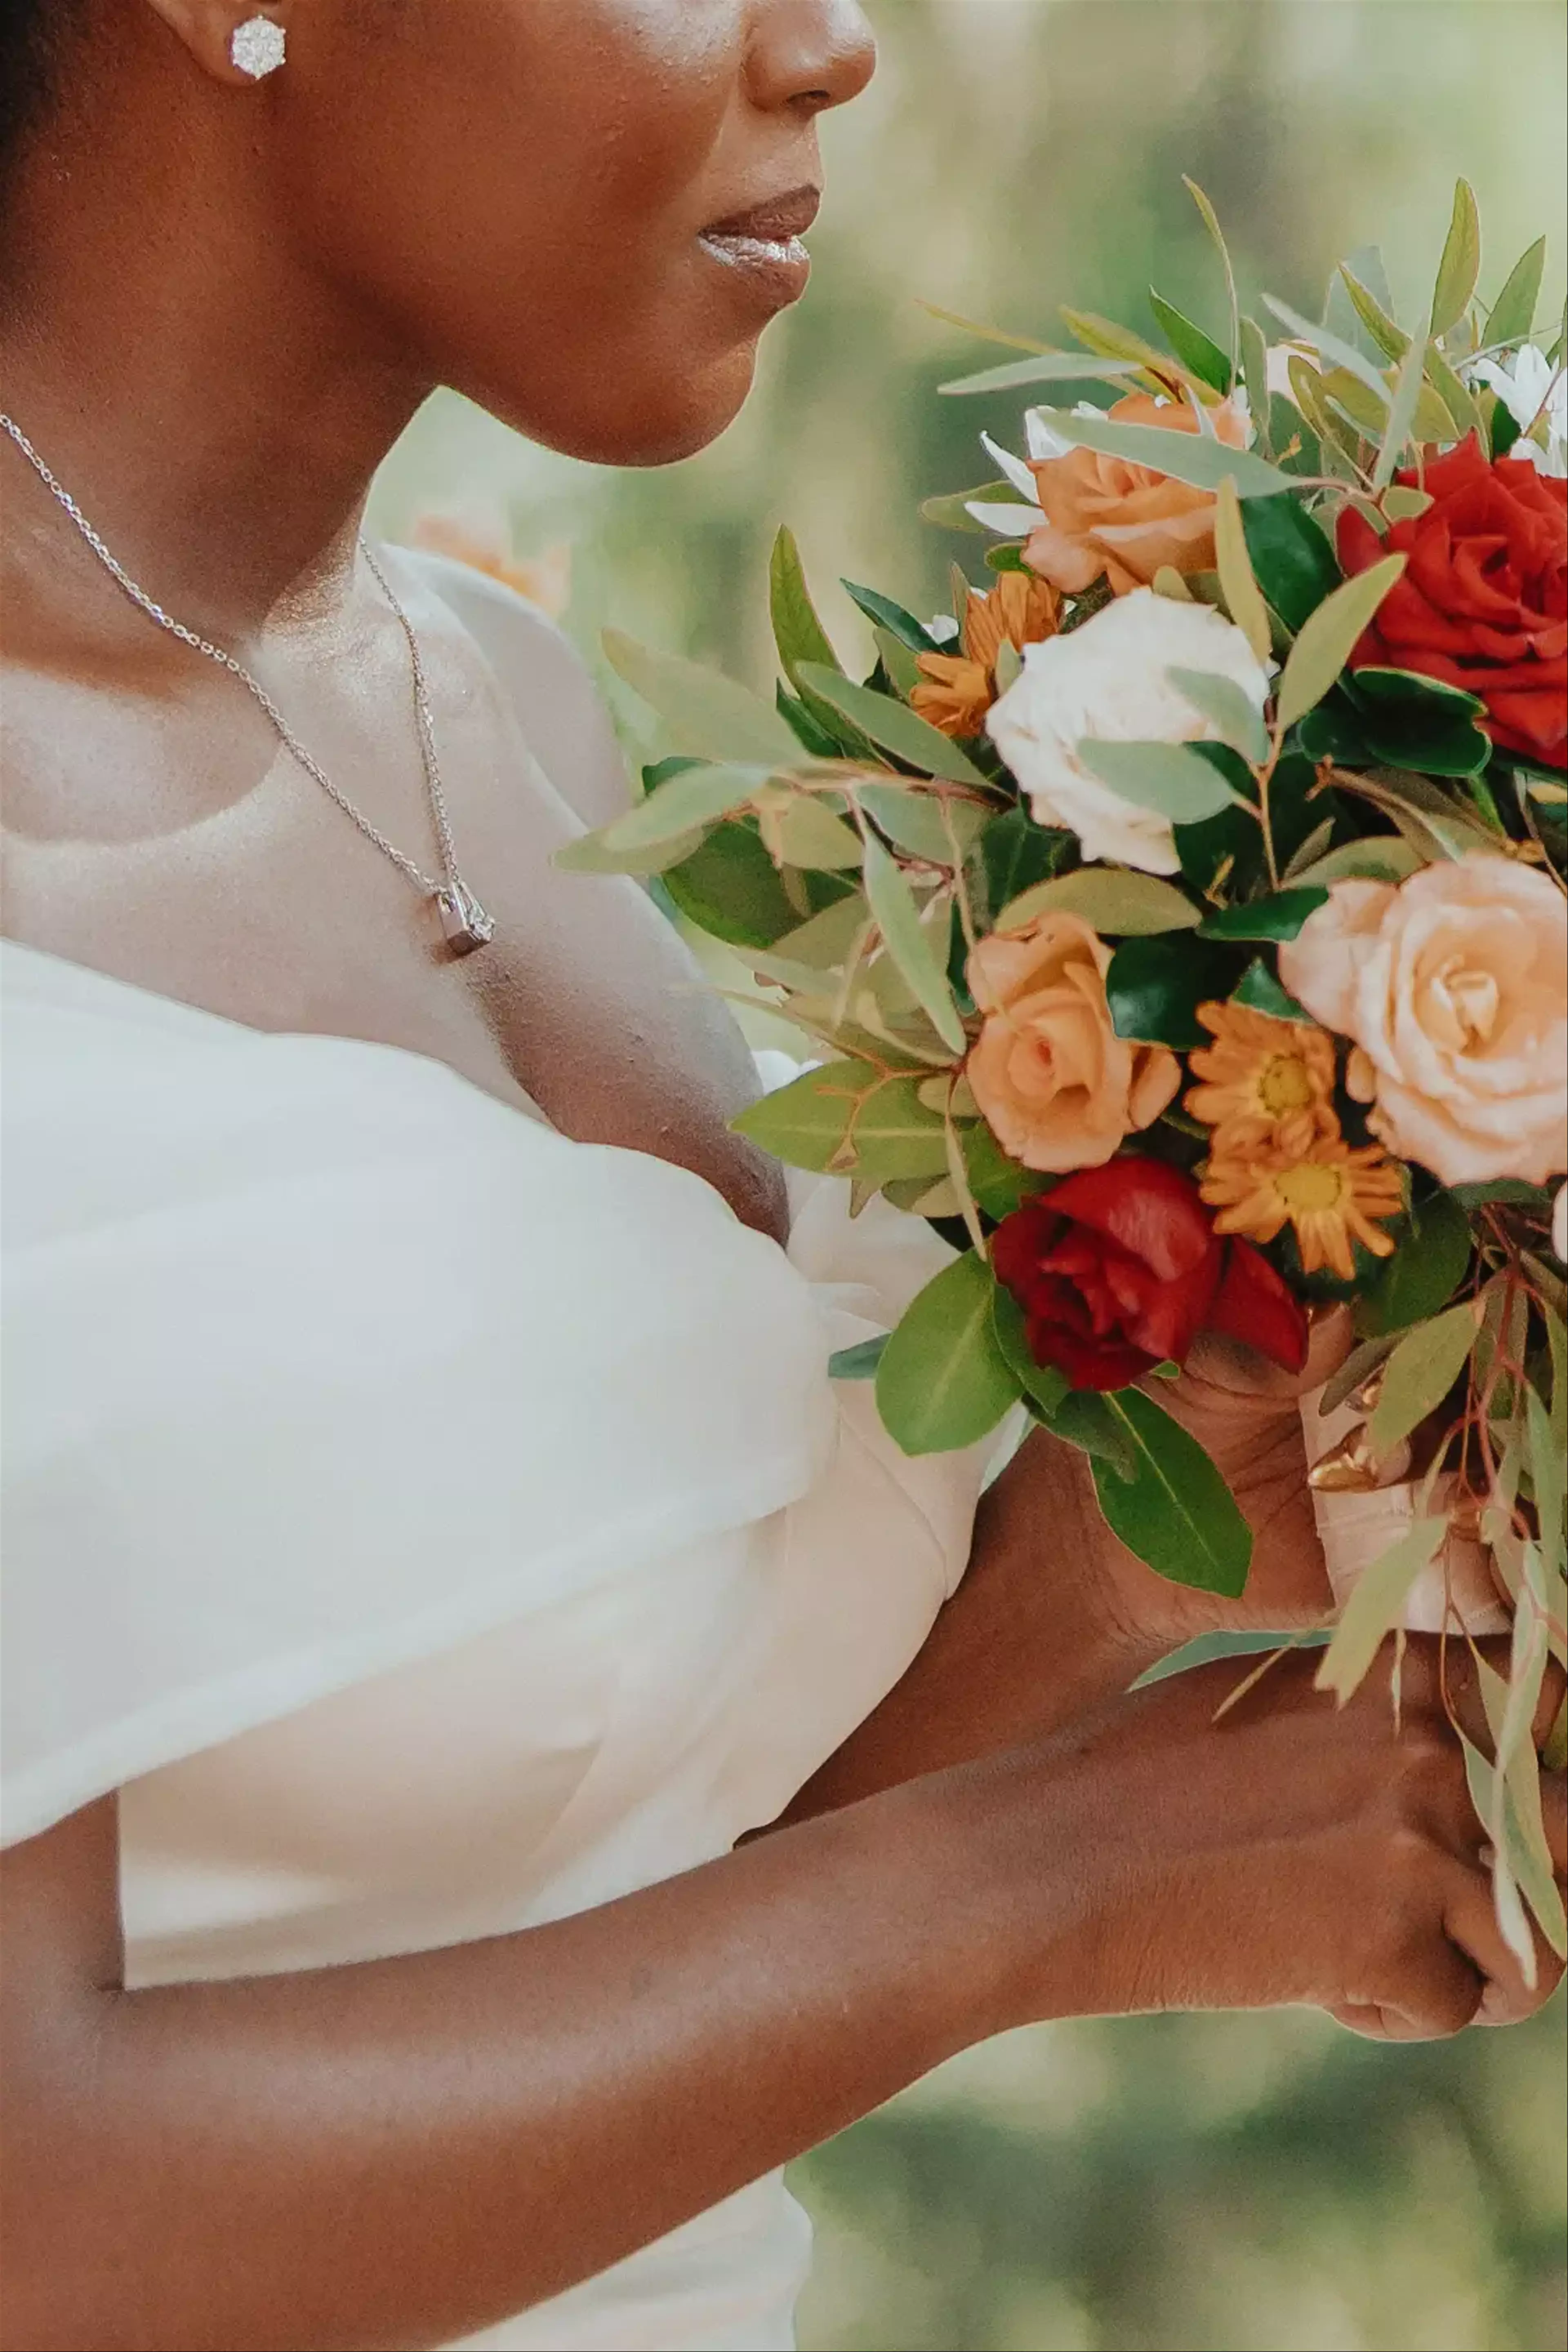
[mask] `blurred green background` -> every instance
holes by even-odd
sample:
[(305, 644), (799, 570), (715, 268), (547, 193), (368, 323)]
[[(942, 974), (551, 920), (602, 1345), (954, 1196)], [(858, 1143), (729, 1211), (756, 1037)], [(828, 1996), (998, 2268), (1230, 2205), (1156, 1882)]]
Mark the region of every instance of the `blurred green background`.
[[(1545, 302), (1563, 301), (1566, 13), (1556, 0), (870, 0), (884, 61), (871, 95), (825, 126), (830, 183), (809, 300), (770, 336), (754, 399), (725, 438), (693, 462), (662, 472), (620, 477), (534, 450), (453, 397), (431, 403), (389, 462), (376, 492), (376, 526), (397, 537), (433, 509), (505, 532), (521, 554), (570, 543), (574, 583), (566, 625), (591, 658), (605, 623), (769, 682), (764, 563), (776, 524), (790, 521), (843, 650), (870, 653), (837, 577), (872, 582), (920, 612), (942, 606), (954, 556), (978, 572), (981, 542), (934, 532), (914, 514), (920, 496), (986, 479), (982, 424), (1018, 446), (1017, 402), (943, 402), (933, 386), (987, 356), (921, 310), (918, 298), (1050, 339), (1063, 300), (1148, 328), (1147, 285), (1215, 325), (1221, 299), (1212, 253), (1180, 175), (1206, 187), (1229, 232), (1244, 286), (1316, 310), (1335, 257), (1379, 241), (1402, 305), (1425, 296), (1459, 171), (1481, 197), (1488, 295), (1542, 227), (1554, 236)], [(805, 2352), (1553, 2352), (1564, 2344), (1564, 2011), (1561, 1998), (1531, 2028), (1408, 2051), (1366, 2046), (1308, 2014), (1091, 2022), (1016, 2034), (958, 2060), (795, 2168), (796, 2187), (818, 2218), (819, 2267), (801, 2316)], [(635, 747), (639, 720), (616, 700)]]

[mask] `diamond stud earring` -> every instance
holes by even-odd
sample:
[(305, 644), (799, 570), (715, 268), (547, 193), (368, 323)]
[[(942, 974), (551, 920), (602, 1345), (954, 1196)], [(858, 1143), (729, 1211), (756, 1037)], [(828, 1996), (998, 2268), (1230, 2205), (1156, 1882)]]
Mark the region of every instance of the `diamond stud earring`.
[(256, 80), (268, 76), (285, 63), (286, 37), (284, 27), (259, 13), (238, 26), (231, 36), (230, 57), (237, 68)]

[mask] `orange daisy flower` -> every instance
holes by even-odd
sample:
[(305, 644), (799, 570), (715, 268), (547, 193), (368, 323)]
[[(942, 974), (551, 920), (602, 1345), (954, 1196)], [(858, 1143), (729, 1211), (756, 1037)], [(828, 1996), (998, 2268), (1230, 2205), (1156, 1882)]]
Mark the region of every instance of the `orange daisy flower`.
[(1189, 1057), (1190, 1071), (1205, 1082), (1187, 1094), (1185, 1107), (1194, 1118), (1214, 1129), (1213, 1150), (1217, 1157), (1245, 1154), (1263, 1149), (1292, 1156), (1308, 1153), (1314, 1138), (1337, 1139), (1342, 1131), (1333, 1102), (1335, 1060), (1333, 1038), (1320, 1026), (1281, 1019), (1237, 1003), (1210, 1003), (1198, 1006), (1198, 1019), (1215, 1039), (1213, 1045), (1194, 1051)]
[(959, 654), (930, 653), (916, 656), (924, 682), (914, 688), (910, 698), (916, 712), (950, 737), (979, 735), (995, 695), (994, 672), (1004, 644), (1011, 644), (1016, 651), (1053, 635), (1059, 625), (1062, 597), (1049, 583), (1031, 574), (1014, 572), (1001, 573), (995, 588), (987, 594), (970, 590)]
[(1289, 1222), (1294, 1229), (1305, 1274), (1327, 1268), (1345, 1282), (1356, 1276), (1352, 1242), (1358, 1239), (1374, 1256), (1389, 1256), (1395, 1245), (1380, 1223), (1401, 1213), (1404, 1203), (1402, 1171), (1378, 1146), (1352, 1148), (1341, 1138), (1316, 1138), (1300, 1152), (1215, 1155), (1200, 1181), (1203, 1201), (1220, 1211), (1214, 1223), (1216, 1234), (1240, 1234), (1258, 1242), (1272, 1241)]

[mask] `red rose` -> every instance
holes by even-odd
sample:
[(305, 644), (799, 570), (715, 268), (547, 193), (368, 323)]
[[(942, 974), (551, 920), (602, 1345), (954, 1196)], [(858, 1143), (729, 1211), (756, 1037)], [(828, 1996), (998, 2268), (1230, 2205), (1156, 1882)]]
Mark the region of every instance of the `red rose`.
[(1356, 508), (1346, 506), (1338, 521), (1338, 553), (1346, 575), (1361, 572), (1390, 552), (1405, 552), (1409, 562), (1351, 656), (1352, 669), (1375, 664), (1418, 673), (1465, 689), (1484, 702), (1493, 742), (1552, 767), (1568, 765), (1568, 481), (1542, 476), (1528, 460), (1488, 460), (1473, 435), (1447, 457), (1395, 478), (1401, 486), (1424, 488), (1435, 501), (1422, 515), (1399, 520), (1383, 540)]
[(1073, 1175), (1001, 1222), (991, 1240), (994, 1272), (1025, 1310), (1029, 1348), (1037, 1362), (1056, 1366), (1077, 1389), (1114, 1390), (1133, 1383), (1162, 1360), (1183, 1361), (1201, 1328), (1212, 1329), (1246, 1342), (1294, 1371), (1305, 1361), (1308, 1334), (1304, 1310), (1268, 1260), (1245, 1241), (1220, 1242), (1194, 1181), (1165, 1162), (1130, 1155)]

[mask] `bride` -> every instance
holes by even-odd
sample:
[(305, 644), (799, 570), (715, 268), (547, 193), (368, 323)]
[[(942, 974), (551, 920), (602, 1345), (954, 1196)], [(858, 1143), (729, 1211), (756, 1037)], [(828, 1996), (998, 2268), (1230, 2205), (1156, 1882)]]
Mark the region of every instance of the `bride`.
[[(891, 1317), (928, 1270), (912, 1221), (849, 1224), (832, 1184), (799, 1200), (727, 1124), (754, 1082), (742, 1043), (636, 885), (565, 877), (551, 856), (625, 792), (606, 720), (564, 645), (504, 587), (358, 537), (371, 475), (433, 384), (453, 383), (542, 442), (601, 463), (655, 464), (699, 448), (737, 411), (767, 319), (802, 289), (821, 112), (861, 89), (873, 53), (850, 0), (4, 0), (0, 477), (5, 522), (6, 1430), (5, 2005), (7, 2347), (639, 2347), (710, 2352), (787, 2345), (805, 2236), (777, 2168), (967, 2042), (1024, 2021), (1086, 2012), (1310, 2001), (1396, 2037), (1521, 2016), (1534, 2002), (1500, 1943), (1433, 1659), (1411, 1652), (1400, 1732), (1378, 1692), (1339, 1714), (1285, 1670), (1216, 1729), (1205, 1675), (1121, 1697), (1142, 1663), (1213, 1618), (1115, 1551), (1063, 1454), (1037, 1435), (975, 1507), (981, 1463), (902, 1459), (826, 1359)], [(1184, 1409), (1235, 1475), (1258, 1529), (1261, 1621), (1321, 1605), (1294, 1407), (1230, 1370), (1188, 1384)]]

